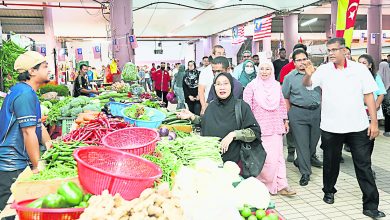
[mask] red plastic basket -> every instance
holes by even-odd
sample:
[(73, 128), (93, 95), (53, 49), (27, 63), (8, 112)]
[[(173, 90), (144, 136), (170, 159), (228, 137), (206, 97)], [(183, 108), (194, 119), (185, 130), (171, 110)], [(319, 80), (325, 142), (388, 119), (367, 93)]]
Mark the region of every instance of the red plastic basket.
[(11, 208), (16, 209), (17, 214), (20, 220), (57, 220), (61, 219), (66, 220), (74, 220), (79, 219), (80, 215), (84, 212), (84, 208), (63, 208), (59, 209), (37, 208), (29, 208), (25, 206), (29, 204), (36, 199), (28, 199), (30, 200), (25, 200), (12, 204)]
[(135, 127), (130, 127), (132, 128), (127, 128), (115, 131), (110, 133), (103, 137), (102, 141), (103, 145), (109, 148), (121, 150), (130, 153), (137, 155), (150, 154), (154, 152), (159, 136), (158, 132), (152, 129), (147, 128)]
[(144, 189), (148, 188), (153, 186), (155, 180), (162, 176), (162, 170), (158, 166), (147, 160), (132, 154), (122, 151), (98, 147), (84, 147), (75, 150), (74, 157), (77, 162), (78, 174), (79, 180), (85, 191), (94, 194), (101, 194), (103, 190), (108, 190), (111, 195), (118, 193), (126, 200), (131, 200), (138, 197)]

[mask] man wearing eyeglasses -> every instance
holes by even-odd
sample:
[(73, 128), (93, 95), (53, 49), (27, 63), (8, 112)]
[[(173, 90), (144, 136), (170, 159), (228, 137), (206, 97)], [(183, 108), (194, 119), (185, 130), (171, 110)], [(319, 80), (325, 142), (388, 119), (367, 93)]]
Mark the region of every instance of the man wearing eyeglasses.
[(308, 55), (306, 51), (299, 49), (293, 52), (292, 58), (296, 68), (285, 77), (282, 88), (283, 95), (285, 99), (288, 112), (289, 123), (294, 132), (293, 135), (296, 142), (297, 159), (294, 161), (294, 165), (298, 167), (302, 176), (299, 182), (300, 186), (306, 186), (310, 180), (310, 176), (312, 173), (311, 166), (322, 167), (322, 162), (315, 157), (316, 149), (320, 136), (320, 112), (321, 90), (318, 86), (313, 90), (309, 90), (301, 84), (305, 73), (305, 63), (308, 59)]
[[(240, 77), (244, 69), (243, 65), (246, 60), (252, 60), (252, 53), (250, 51), (246, 50), (244, 52), (243, 50), (242, 56), (241, 63), (235, 67), (232, 75), (234, 78), (238, 80)], [(258, 68), (256, 65), (255, 68), (256, 73), (258, 72)]]
[[(324, 196), (323, 201), (329, 204), (334, 204), (334, 195), (337, 191), (335, 187), (339, 173), (340, 167), (340, 159), (343, 143), (347, 143), (351, 149), (352, 159), (354, 163), (356, 176), (361, 190), (363, 194), (363, 214), (372, 218), (378, 218), (385, 217), (384, 213), (378, 210), (379, 200), (379, 195), (371, 167), (371, 157), (373, 150), (373, 141), (379, 134), (375, 103), (373, 94), (378, 88), (369, 70), (363, 65), (346, 59), (345, 54), (346, 53), (345, 42), (344, 38), (332, 38), (327, 43), (328, 58), (330, 62), (321, 66), (316, 71), (310, 61), (306, 61), (305, 66), (305, 70), (306, 74), (303, 79), (303, 84), (312, 88), (320, 86), (322, 90), (321, 122), (320, 127), (322, 131), (321, 137), (324, 160), (323, 169), (323, 188)], [(368, 108), (371, 121), (369, 123), (365, 108), (365, 104)]]
[[(227, 70), (229, 66), (229, 62), (227, 58), (221, 56), (214, 59), (213, 59), (211, 63), (212, 71), (214, 75), (214, 77), (221, 73), (227, 73)], [(243, 87), (239, 81), (233, 77), (233, 96), (237, 99), (242, 99), (243, 97)], [(208, 95), (207, 103), (209, 103), (215, 99), (216, 97), (215, 91), (214, 89), (214, 85), (212, 85), (210, 91)]]

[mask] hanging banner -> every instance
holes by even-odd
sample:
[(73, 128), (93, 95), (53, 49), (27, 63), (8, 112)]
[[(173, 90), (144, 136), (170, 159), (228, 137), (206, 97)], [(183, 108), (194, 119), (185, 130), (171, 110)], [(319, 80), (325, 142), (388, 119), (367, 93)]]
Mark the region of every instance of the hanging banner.
[(75, 56), (76, 62), (78, 62), (84, 59), (83, 58), (82, 48), (77, 48), (75, 52)]
[(365, 40), (365, 33), (361, 33), (360, 40), (359, 38), (359, 43), (363, 44)]
[(129, 41), (132, 48), (134, 49), (138, 47), (138, 45), (137, 40), (135, 35), (130, 35), (129, 37)]
[(41, 47), (39, 52), (44, 56), (46, 56), (46, 47)]
[(359, 4), (360, 0), (338, 0), (338, 8), (336, 26), (336, 37), (342, 37), (345, 39), (346, 45), (347, 47), (351, 47), (352, 40), (353, 36), (354, 26), (357, 14)]
[(94, 45), (93, 50), (94, 59), (101, 59), (101, 47), (99, 46), (95, 46)]
[(66, 52), (65, 48), (61, 48), (59, 51), (58, 56), (58, 61), (61, 61), (59, 62), (64, 61), (65, 61), (65, 56)]
[(370, 43), (372, 44), (376, 44), (376, 33), (371, 33), (370, 39)]

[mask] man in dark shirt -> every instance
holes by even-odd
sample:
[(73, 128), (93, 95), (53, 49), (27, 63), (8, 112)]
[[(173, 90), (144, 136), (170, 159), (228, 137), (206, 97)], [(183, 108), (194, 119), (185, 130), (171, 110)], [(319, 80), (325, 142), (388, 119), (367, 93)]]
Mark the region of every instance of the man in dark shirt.
[(79, 95), (90, 96), (90, 94), (98, 94), (98, 91), (94, 90), (90, 90), (88, 86), (88, 82), (86, 78), (86, 75), (88, 71), (88, 66), (84, 64), (81, 64), (79, 73), (74, 82), (74, 92), (73, 96), (76, 97), (81, 96)]
[[(211, 63), (214, 76), (216, 76), (221, 73), (227, 73), (227, 69), (229, 66), (229, 62), (227, 58), (221, 56), (214, 59), (213, 59)], [(233, 96), (237, 99), (242, 99), (243, 97), (243, 87), (239, 81), (233, 77)], [(215, 89), (214, 85), (212, 85), (208, 96), (207, 103), (209, 103), (215, 99), (216, 98)]]
[(280, 48), (279, 51), (279, 59), (275, 60), (273, 63), (275, 71), (275, 79), (278, 80), (280, 73), (281, 69), (289, 62), (286, 58), (286, 52), (285, 48)]
[(257, 66), (258, 68), (259, 64), (259, 55), (256, 54), (252, 56), (252, 59), (255, 64), (255, 66)]

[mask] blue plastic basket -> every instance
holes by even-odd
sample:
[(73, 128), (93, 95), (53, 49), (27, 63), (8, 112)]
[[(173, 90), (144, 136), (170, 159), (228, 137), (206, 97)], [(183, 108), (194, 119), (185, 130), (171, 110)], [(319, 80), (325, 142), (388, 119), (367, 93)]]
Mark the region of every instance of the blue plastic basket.
[(145, 110), (149, 112), (152, 111), (153, 113), (153, 114), (150, 119), (152, 120), (148, 121), (143, 121), (130, 118), (124, 115), (124, 112), (126, 108), (122, 109), (122, 113), (121, 113), (123, 116), (125, 121), (135, 125), (137, 127), (154, 128), (158, 128), (161, 124), (164, 119), (165, 121), (166, 116), (164, 113), (153, 108), (151, 108), (145, 107)]
[(124, 117), (123, 116), (122, 111), (123, 109), (132, 105), (132, 103), (126, 103), (114, 102), (110, 102), (110, 107), (111, 115), (116, 116)]

